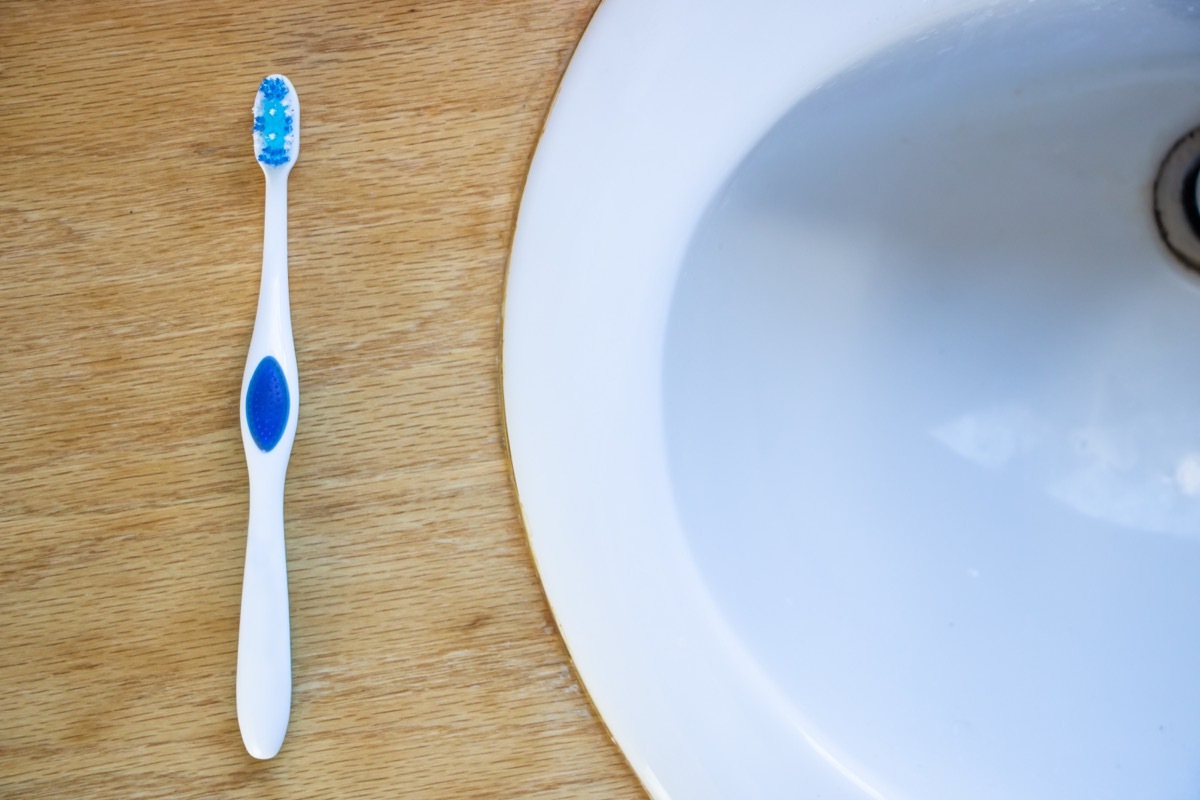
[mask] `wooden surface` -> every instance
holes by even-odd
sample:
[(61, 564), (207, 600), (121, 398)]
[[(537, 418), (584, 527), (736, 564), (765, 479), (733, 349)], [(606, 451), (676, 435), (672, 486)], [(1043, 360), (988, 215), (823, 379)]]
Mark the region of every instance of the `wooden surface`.
[[(519, 519), (503, 438), (498, 365), (504, 268), (525, 170), (562, 70), (593, 9), (594, 0), (499, 2), (289, 2), (272, 5), (101, 0), (90, 3), (1, 1), (0, 6), (0, 650), (0, 796), (7, 798), (642, 798), (641, 790), (581, 691), (542, 595)], [(289, 736), (275, 761), (254, 762), (241, 747), (234, 710), (235, 647), (247, 508), (247, 481), (238, 429), (237, 396), (254, 315), (261, 254), (263, 178), (251, 154), (250, 107), (259, 78), (275, 70), (293, 79), (303, 103), (303, 152), (291, 179), (291, 290), (303, 403), (286, 496), (295, 686)]]

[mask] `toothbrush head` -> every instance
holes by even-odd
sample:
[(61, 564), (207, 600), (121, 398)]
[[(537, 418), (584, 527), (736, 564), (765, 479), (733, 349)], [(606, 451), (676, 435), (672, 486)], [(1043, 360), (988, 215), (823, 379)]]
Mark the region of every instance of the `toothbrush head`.
[(299, 102), (294, 88), (289, 80), (282, 75), (275, 74), (263, 79), (256, 95), (253, 110), (254, 117), (253, 132), (254, 149), (257, 160), (266, 168), (288, 168), (295, 163), (299, 153)]

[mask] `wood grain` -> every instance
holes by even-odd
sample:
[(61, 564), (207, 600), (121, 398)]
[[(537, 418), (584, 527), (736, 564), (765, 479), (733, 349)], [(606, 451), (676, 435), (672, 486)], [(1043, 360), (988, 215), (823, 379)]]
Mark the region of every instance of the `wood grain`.
[[(0, 798), (642, 798), (639, 786), (586, 700), (545, 605), (521, 527), (503, 439), (498, 365), (504, 268), (524, 174), (554, 89), (596, 0), (521, 0), (517, 2), (290, 2), (262, 8), (226, 2), (27, 2), (0, 2), (0, 713)], [(289, 738), (275, 760), (256, 763), (242, 750), (233, 706), (236, 636), (248, 484), (238, 430), (237, 396), (255, 309), (261, 250), (262, 176), (251, 155), (250, 107), (258, 79), (276, 70), (292, 78), (303, 102), (303, 149), (291, 183), (291, 289), (303, 404), (286, 494), (295, 690)]]

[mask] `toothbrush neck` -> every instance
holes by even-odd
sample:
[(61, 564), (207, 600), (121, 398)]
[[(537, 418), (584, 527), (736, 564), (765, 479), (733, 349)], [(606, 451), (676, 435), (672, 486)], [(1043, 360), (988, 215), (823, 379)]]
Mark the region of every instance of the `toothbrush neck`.
[(282, 355), (291, 347), (291, 328), (287, 262), (287, 173), (268, 176), (266, 187), (263, 263), (255, 335), (265, 335), (271, 338), (270, 351)]
[(272, 176), (266, 184), (263, 262), (263, 279), (264, 285), (270, 280), (282, 280), (285, 291), (287, 283), (287, 229), (288, 225), (287, 208), (287, 174), (280, 176)]

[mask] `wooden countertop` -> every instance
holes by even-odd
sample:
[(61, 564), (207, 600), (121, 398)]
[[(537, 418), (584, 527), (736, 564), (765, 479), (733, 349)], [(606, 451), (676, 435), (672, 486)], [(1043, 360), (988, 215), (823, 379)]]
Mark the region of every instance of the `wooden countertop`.
[[(596, 0), (228, 3), (0, 1), (0, 681), (0, 798), (642, 798), (641, 789), (581, 691), (542, 594), (520, 522), (503, 436), (498, 365), (504, 268), (524, 175), (553, 92)], [(256, 763), (242, 749), (234, 709), (235, 650), (247, 508), (247, 479), (238, 428), (237, 397), (255, 310), (261, 254), (263, 179), (251, 153), (250, 108), (259, 79), (276, 70), (293, 79), (303, 103), (303, 149), (290, 183), (291, 295), (303, 404), (289, 476), (286, 507), (295, 687), (289, 735), (277, 759)]]

